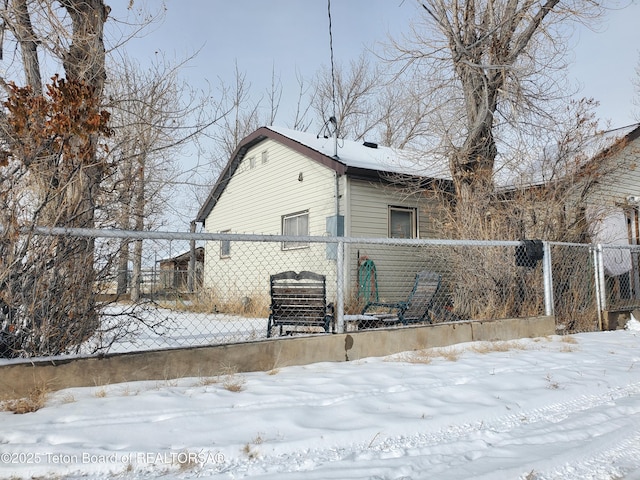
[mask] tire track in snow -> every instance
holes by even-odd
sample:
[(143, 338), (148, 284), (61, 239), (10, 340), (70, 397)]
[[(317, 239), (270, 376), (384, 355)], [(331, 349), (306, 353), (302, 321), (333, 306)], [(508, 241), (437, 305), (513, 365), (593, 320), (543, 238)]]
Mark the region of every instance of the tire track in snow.
[[(625, 397), (640, 396), (640, 382), (613, 389), (599, 395), (587, 395), (533, 409), (472, 423), (455, 424), (434, 432), (395, 437), (380, 437), (374, 442), (330, 448), (306, 450), (279, 455), (264, 455), (257, 459), (236, 458), (207, 472), (211, 474), (228, 474), (233, 478), (308, 470), (310, 458), (316, 465), (344, 461), (354, 462), (362, 461), (366, 463), (383, 455), (388, 458), (422, 455), (430, 455), (425, 450), (435, 447), (442, 451), (447, 444), (453, 448), (433, 456), (432, 465), (448, 469), (462, 466), (479, 458), (467, 450), (459, 451), (455, 449), (483, 441), (477, 434), (491, 433), (491, 444), (484, 440), (487, 449), (503, 441), (519, 437), (514, 431), (533, 426), (540, 432), (562, 433), (562, 429), (555, 431), (551, 427), (576, 415), (583, 415), (585, 411), (598, 408)], [(559, 466), (547, 473), (535, 472), (536, 480), (577, 479), (597, 479), (620, 478), (623, 467), (611, 464), (614, 460), (619, 464), (625, 464), (627, 460), (637, 459), (640, 454), (640, 434), (634, 432), (625, 438), (616, 437), (615, 446), (580, 460), (577, 464)], [(599, 423), (609, 423), (613, 419), (609, 417)], [(618, 413), (617, 418), (623, 418), (624, 414)]]
[[(593, 456), (581, 459), (577, 463), (565, 464), (547, 472), (535, 472), (535, 480), (594, 480), (632, 478), (640, 478), (640, 471), (637, 466), (637, 460), (640, 455), (640, 433), (635, 433), (622, 438), (616, 436), (615, 445)], [(635, 474), (631, 478), (629, 474)]]

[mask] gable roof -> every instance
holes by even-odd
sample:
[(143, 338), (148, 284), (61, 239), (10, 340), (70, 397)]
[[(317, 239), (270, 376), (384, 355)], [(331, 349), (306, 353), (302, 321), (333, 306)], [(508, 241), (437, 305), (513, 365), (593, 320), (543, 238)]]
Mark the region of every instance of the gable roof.
[[(173, 257), (164, 259), (156, 260), (161, 265), (178, 264), (182, 262), (188, 262), (191, 257), (191, 253), (192, 252), (188, 251)], [(204, 260), (204, 247), (200, 246), (195, 249), (195, 255), (196, 261), (203, 262)]]
[(588, 171), (604, 161), (629, 143), (640, 138), (640, 122), (626, 126), (597, 132), (592, 137), (584, 139), (577, 150), (562, 153), (568, 157), (561, 163), (567, 166), (566, 170), (551, 171), (543, 168), (546, 158), (555, 160), (558, 155), (558, 146), (551, 144), (542, 150), (538, 157), (538, 161), (527, 165), (529, 168), (517, 172), (512, 170), (510, 175), (505, 175), (496, 184), (497, 192), (502, 193), (523, 189), (534, 188), (568, 180), (574, 182), (573, 175)]
[(597, 150), (593, 152), (590, 158), (592, 160), (600, 159), (609, 155), (617, 151), (617, 147), (625, 145), (640, 138), (640, 122), (623, 127), (602, 132), (601, 135), (602, 142), (597, 145)]
[(337, 174), (380, 181), (393, 175), (400, 175), (421, 178), (440, 179), (451, 180), (446, 164), (434, 165), (435, 162), (424, 162), (420, 153), (386, 147), (367, 142), (360, 142), (338, 139), (337, 146), (337, 156), (334, 156), (335, 146), (335, 139), (283, 128), (270, 126), (260, 128), (243, 139), (235, 150), (209, 195), (196, 216), (196, 222), (204, 222), (223, 192), (249, 149), (263, 141), (271, 139), (280, 143), (308, 158), (334, 170)]

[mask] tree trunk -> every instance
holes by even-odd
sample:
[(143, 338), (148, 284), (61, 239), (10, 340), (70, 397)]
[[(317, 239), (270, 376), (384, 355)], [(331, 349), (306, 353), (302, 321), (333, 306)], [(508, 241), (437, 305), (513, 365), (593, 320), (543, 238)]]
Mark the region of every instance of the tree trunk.
[[(146, 204), (145, 197), (145, 161), (147, 153), (143, 152), (137, 156), (138, 165), (136, 179), (134, 183), (135, 192), (133, 213), (135, 221), (134, 230), (142, 232), (144, 230), (145, 208)], [(143, 244), (142, 240), (136, 240), (134, 248), (133, 269), (131, 296), (131, 301), (139, 301), (141, 294), (142, 272), (142, 264)]]
[(32, 26), (31, 20), (27, 5), (26, 0), (13, 0), (12, 5), (15, 14), (16, 22), (13, 31), (21, 48), (23, 63), (27, 84), (32, 87), (34, 93), (39, 94), (42, 92), (42, 85), (39, 62), (37, 52), (38, 41)]
[(128, 281), (129, 275), (128, 277), (129, 256), (130, 252), (129, 245), (129, 241), (125, 239), (126, 240), (122, 240), (118, 255), (118, 261), (116, 279), (117, 284), (116, 291), (117, 295), (120, 296), (126, 294), (129, 286)]

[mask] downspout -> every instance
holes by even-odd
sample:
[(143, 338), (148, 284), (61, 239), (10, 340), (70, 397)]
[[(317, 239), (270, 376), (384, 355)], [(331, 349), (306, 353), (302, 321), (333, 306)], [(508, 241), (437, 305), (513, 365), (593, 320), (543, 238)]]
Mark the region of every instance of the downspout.
[(335, 214), (337, 219), (340, 214), (340, 187), (339, 189), (340, 176), (336, 170), (335, 175)]
[[(344, 250), (344, 243), (341, 242), (336, 244), (337, 251), (336, 264), (336, 287), (337, 291), (335, 319), (338, 333), (342, 333), (345, 331), (344, 316), (344, 283), (345, 273)], [(340, 209), (340, 190), (339, 186), (340, 176), (336, 170), (335, 175), (335, 210), (336, 236), (339, 232), (338, 231)]]

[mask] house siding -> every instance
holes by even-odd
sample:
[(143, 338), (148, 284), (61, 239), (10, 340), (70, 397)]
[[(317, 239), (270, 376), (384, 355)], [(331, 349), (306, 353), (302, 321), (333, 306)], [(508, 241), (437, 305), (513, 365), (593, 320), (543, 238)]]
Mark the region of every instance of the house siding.
[[(248, 151), (206, 220), (205, 225), (206, 231), (214, 233), (228, 230), (232, 233), (282, 234), (282, 216), (300, 212), (309, 212), (309, 235), (322, 236), (326, 234), (326, 218), (335, 214), (335, 174), (333, 170), (309, 159), (273, 140), (268, 139), (256, 145)], [(248, 296), (253, 301), (268, 302), (269, 288), (269, 275), (288, 270), (298, 271), (310, 270), (327, 275), (327, 288), (331, 296), (335, 296), (335, 261), (327, 258), (325, 244), (312, 244), (304, 248), (283, 251), (281, 243), (271, 242), (267, 243), (231, 242), (229, 258), (220, 258), (218, 242), (210, 242), (206, 248), (204, 287), (215, 290), (215, 295), (223, 300)], [(263, 163), (261, 154), (267, 151), (267, 162)], [(250, 164), (252, 156), (256, 160), (252, 169)]]
[[(216, 232), (230, 229), (234, 233), (281, 234), (281, 216), (297, 212), (308, 210), (310, 235), (324, 235), (326, 227), (325, 217), (334, 214), (335, 204), (326, 200), (335, 197), (335, 184), (333, 171), (306, 158), (272, 140), (266, 140), (249, 150), (207, 219), (205, 224), (207, 231)], [(268, 161), (262, 164), (261, 156), (263, 151), (268, 151)], [(250, 168), (249, 159), (255, 157), (255, 168)], [(303, 181), (298, 181), (301, 174)]]
[[(388, 224), (389, 206), (397, 206), (415, 208), (418, 216), (418, 238), (432, 238), (439, 237), (436, 231), (438, 204), (429, 200), (419, 193), (411, 195), (393, 187), (356, 179), (349, 179), (350, 235), (354, 237), (388, 238)], [(358, 271), (359, 260), (365, 258), (373, 261), (376, 267), (378, 294), (380, 301), (397, 301), (406, 299), (413, 285), (415, 274), (422, 269), (437, 270), (437, 262), (422, 248), (411, 246), (366, 244), (368, 245), (351, 245), (346, 256), (350, 264), (356, 267), (350, 269), (348, 284), (359, 290)]]
[(599, 183), (599, 187), (589, 196), (589, 203), (597, 205), (605, 205), (619, 209), (621, 205), (626, 204), (628, 196), (635, 196), (640, 198), (640, 139), (635, 139), (627, 144), (619, 151), (612, 154), (611, 157), (604, 162), (601, 167), (604, 171), (603, 176)]
[(388, 206), (398, 206), (416, 208), (418, 215), (419, 238), (431, 238), (435, 237), (434, 213), (438, 207), (436, 203), (428, 200), (418, 193), (411, 195), (390, 186), (383, 186), (378, 183), (374, 183), (362, 180), (349, 179), (349, 197), (351, 217), (351, 236), (358, 237), (388, 238)]
[[(387, 238), (389, 206), (415, 207), (418, 216), (419, 238), (438, 237), (433, 216), (438, 207), (420, 194), (409, 195), (381, 182), (364, 180), (336, 173), (341, 164), (308, 156), (291, 145), (268, 138), (250, 147), (217, 198), (205, 220), (205, 230), (212, 233), (282, 234), (282, 216), (302, 212), (309, 212), (309, 235), (327, 236), (327, 218), (336, 215), (336, 183), (339, 187), (339, 214), (345, 216), (344, 234), (353, 237)], [(221, 258), (219, 242), (208, 242), (205, 255), (204, 289), (224, 307), (224, 302), (241, 301), (244, 305), (249, 297), (253, 304), (269, 305), (269, 275), (288, 270), (296, 271), (309, 270), (326, 276), (328, 302), (336, 302), (336, 247), (312, 243), (306, 248), (283, 250), (280, 242), (245, 242), (231, 241), (229, 257)], [(404, 300), (413, 286), (415, 273), (426, 268), (435, 269), (433, 258), (417, 248), (395, 245), (369, 246), (345, 245), (345, 293), (347, 313), (357, 313), (359, 284), (358, 273), (360, 257), (366, 256), (376, 262), (380, 300)], [(266, 150), (267, 161), (263, 163), (263, 154)]]

